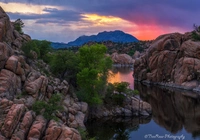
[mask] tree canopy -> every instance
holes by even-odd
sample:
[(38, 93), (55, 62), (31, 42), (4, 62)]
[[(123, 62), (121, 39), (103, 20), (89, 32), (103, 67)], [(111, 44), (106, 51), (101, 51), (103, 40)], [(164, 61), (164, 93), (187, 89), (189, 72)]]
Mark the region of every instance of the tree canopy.
[(78, 72), (77, 76), (77, 80), (80, 90), (79, 94), (78, 94), (82, 99), (90, 104), (99, 104), (102, 102), (102, 98), (104, 90), (106, 85), (108, 73), (109, 68), (111, 68), (112, 62), (110, 58), (105, 55), (107, 49), (104, 45), (98, 44), (93, 44), (95, 45), (88, 46), (86, 45), (80, 48), (79, 51), (79, 66), (80, 72)]

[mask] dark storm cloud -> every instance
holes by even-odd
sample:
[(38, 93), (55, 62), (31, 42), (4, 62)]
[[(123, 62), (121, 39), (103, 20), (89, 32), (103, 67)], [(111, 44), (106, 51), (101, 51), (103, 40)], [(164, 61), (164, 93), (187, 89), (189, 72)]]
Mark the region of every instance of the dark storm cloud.
[(17, 19), (19, 18), (25, 20), (36, 20), (36, 23), (58, 23), (58, 24), (66, 22), (75, 21), (80, 21), (82, 17), (80, 12), (76, 12), (71, 10), (59, 10), (55, 8), (45, 8), (43, 11), (48, 13), (43, 14), (39, 14), (25, 13), (14, 13), (8, 12), (8, 16), (9, 15), (11, 19)]
[[(157, 24), (161, 26), (179, 26), (183, 28), (191, 28), (193, 23), (200, 24), (200, 17), (199, 19), (200, 11), (200, 7), (199, 9), (200, 1), (198, 0), (191, 0), (193, 1), (185, 0), (181, 0), (183, 1), (177, 0), (137, 0), (5, 0), (5, 2), (19, 2), (33, 4), (49, 5), (56, 6), (61, 6), (65, 7), (66, 6), (74, 8), (79, 11), (85, 13), (83, 12), (90, 13), (95, 13), (103, 15), (107, 15), (116, 16), (129, 21), (133, 22), (137, 24)], [(72, 14), (68, 11), (59, 11), (55, 9), (45, 9), (50, 12), (49, 17), (67, 20), (79, 20), (80, 18), (79, 13), (74, 13)], [(30, 18), (35, 16), (30, 15)], [(47, 15), (44, 15), (44, 19), (47, 16)]]

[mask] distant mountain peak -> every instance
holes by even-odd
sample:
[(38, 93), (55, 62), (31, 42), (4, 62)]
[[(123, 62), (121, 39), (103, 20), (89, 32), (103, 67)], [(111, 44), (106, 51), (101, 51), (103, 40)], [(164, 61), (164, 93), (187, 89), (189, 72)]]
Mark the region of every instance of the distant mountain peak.
[(123, 32), (124, 31), (116, 30), (114, 31), (105, 31), (101, 32), (96, 35), (86, 36), (85, 35), (81, 36), (74, 41), (68, 43), (68, 46), (81, 46), (85, 44), (86, 43), (91, 42), (89, 41), (96, 42), (108, 41), (117, 42), (127, 43), (132, 42), (138, 42), (138, 39), (131, 35)]
[(118, 30), (114, 30), (116, 31), (106, 31), (100, 32), (96, 35), (91, 35), (89, 36), (83, 35), (77, 38), (77, 39), (66, 44), (52, 43), (52, 46), (55, 48), (64, 48), (74, 46), (81, 46), (89, 42), (94, 42), (111, 41), (117, 43), (125, 43), (138, 42), (138, 39), (131, 35), (123, 32), (124, 31)]

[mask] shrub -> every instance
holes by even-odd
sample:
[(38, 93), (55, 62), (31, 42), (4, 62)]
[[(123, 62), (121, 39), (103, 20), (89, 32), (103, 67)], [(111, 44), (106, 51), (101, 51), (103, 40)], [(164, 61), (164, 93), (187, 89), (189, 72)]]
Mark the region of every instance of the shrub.
[[(119, 106), (123, 105), (123, 102), (126, 97), (127, 96), (131, 96), (140, 94), (139, 93), (139, 91), (137, 90), (133, 90), (128, 88), (129, 83), (125, 82), (118, 83), (118, 82), (113, 84), (109, 83), (107, 86), (107, 91), (104, 99), (104, 103), (108, 104), (121, 105)], [(114, 93), (114, 91), (116, 91), (119, 93)]]
[(24, 24), (21, 19), (17, 19), (14, 23), (14, 29), (16, 30), (21, 34), (23, 34), (22, 28), (24, 27)]
[(34, 41), (30, 41), (22, 45), (22, 48), (21, 48), (27, 58), (32, 59), (34, 58), (34, 56), (32, 52), (33, 52), (33, 51), (37, 53), (37, 56), (41, 55), (39, 54), (39, 50), (36, 45)]
[(121, 93), (122, 92), (126, 92), (127, 89), (130, 84), (127, 82), (116, 82), (112, 85), (114, 85), (114, 89), (118, 92)]
[(116, 105), (118, 105), (122, 106), (124, 101), (125, 97), (123, 94), (113, 94), (112, 97), (113, 103)]
[(62, 108), (63, 107), (59, 106), (59, 101), (60, 103), (61, 98), (60, 94), (53, 94), (51, 98), (49, 99), (48, 103), (47, 103), (43, 101), (37, 101), (33, 104), (32, 108), (34, 112), (35, 110), (37, 116), (38, 115), (40, 114), (44, 116), (47, 120), (51, 120), (52, 119), (57, 120), (57, 117), (55, 115), (56, 111), (62, 110)]
[(200, 41), (200, 26), (198, 26), (194, 24), (193, 26), (194, 30), (193, 32), (192, 30), (192, 36), (193, 40)]

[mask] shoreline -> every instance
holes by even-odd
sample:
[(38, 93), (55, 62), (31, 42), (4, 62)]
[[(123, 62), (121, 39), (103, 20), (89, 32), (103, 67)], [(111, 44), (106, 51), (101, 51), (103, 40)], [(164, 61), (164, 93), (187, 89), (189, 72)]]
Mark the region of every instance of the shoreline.
[(192, 92), (198, 94), (200, 97), (200, 87), (188, 87), (180, 85), (174, 83), (170, 83), (156, 82), (151, 82), (147, 80), (140, 81), (136, 79), (134, 79), (135, 82), (140, 83), (147, 86), (152, 86), (150, 85), (157, 86), (163, 88), (171, 89), (174, 90), (178, 90)]

